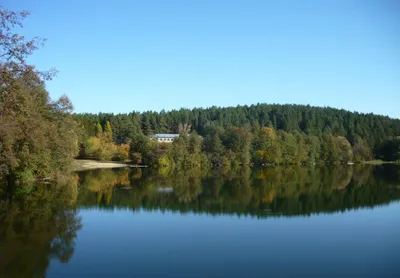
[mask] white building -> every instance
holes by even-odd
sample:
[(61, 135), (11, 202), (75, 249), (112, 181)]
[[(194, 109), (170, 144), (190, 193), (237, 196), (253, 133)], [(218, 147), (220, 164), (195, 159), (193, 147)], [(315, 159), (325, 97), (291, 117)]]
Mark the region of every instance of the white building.
[(156, 134), (151, 137), (159, 142), (167, 143), (171, 143), (173, 142), (175, 138), (179, 137), (179, 134)]

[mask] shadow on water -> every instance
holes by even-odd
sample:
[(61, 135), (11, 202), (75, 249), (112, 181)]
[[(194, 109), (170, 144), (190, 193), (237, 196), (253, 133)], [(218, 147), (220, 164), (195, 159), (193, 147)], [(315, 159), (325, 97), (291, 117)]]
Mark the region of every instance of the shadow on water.
[[(271, 168), (254, 170), (243, 168), (206, 172), (195, 169), (184, 171), (170, 171), (163, 169), (157, 172), (139, 169), (97, 170), (79, 173), (80, 186), (78, 200), (78, 206), (87, 208), (94, 207), (109, 209), (125, 208), (135, 210), (143, 209), (152, 210), (204, 213), (208, 213), (213, 215), (224, 214), (247, 215), (257, 217), (265, 217), (283, 215), (309, 215), (313, 213), (321, 213), (341, 211), (386, 204), (400, 198), (400, 186), (399, 168), (395, 166), (357, 166), (337, 168)], [(160, 188), (172, 189), (160, 192)]]

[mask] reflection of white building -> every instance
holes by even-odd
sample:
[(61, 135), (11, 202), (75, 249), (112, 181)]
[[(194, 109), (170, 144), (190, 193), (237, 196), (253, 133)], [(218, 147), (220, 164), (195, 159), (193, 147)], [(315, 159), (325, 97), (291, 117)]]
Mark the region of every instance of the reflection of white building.
[(167, 143), (171, 143), (173, 142), (175, 138), (179, 137), (179, 134), (156, 134), (151, 137), (159, 142)]

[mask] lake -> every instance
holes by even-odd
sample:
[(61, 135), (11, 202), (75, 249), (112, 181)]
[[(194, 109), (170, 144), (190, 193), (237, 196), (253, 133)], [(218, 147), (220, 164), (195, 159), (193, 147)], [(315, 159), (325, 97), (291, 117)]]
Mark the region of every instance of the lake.
[(400, 277), (400, 168), (392, 165), (382, 166), (351, 166), (339, 168), (272, 168), (252, 170), (245, 168), (204, 171), (195, 170), (179, 171), (140, 169), (107, 169), (78, 172), (56, 184), (31, 184), (11, 192), (3, 190), (0, 203), (0, 277)]

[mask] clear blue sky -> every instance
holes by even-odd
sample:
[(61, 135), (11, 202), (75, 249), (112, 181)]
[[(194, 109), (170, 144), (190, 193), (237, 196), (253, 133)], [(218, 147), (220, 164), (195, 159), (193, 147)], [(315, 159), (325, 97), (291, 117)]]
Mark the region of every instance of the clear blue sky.
[(272, 103), (292, 103), (334, 107), (363, 112), (372, 112), (400, 118), (400, 0), (321, 0), (309, 1), (291, 0), (261, 1), (243, 0), (151, 0), (133, 1), (71, 0), (65, 1), (43, 0), (28, 1), (18, 0), (2, 0), (3, 6), (15, 10), (26, 9), (32, 13), (26, 21), (23, 33), (30, 37), (36, 35), (49, 39), (44, 47), (30, 59), (41, 69), (55, 68), (59, 70), (58, 77), (46, 85), (53, 98), (65, 93), (73, 100), (76, 112), (122, 112), (200, 107), (241, 105), (261, 102)]

